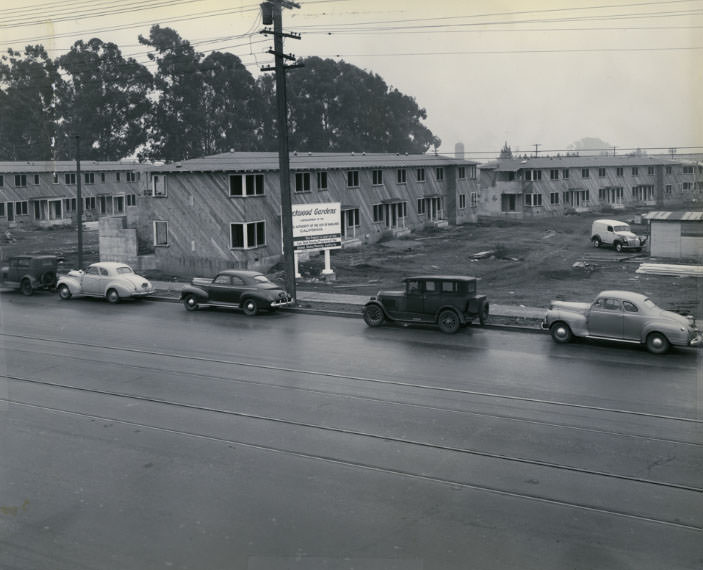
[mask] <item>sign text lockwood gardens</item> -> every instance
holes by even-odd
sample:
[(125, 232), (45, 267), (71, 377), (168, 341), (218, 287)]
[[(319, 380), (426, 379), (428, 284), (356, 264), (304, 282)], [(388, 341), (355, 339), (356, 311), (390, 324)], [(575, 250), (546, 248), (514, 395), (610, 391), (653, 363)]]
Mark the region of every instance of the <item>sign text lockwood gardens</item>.
[(292, 204), (293, 234), (293, 241), (294, 251), (303, 251), (331, 249), (341, 248), (341, 202), (331, 203), (299, 204)]

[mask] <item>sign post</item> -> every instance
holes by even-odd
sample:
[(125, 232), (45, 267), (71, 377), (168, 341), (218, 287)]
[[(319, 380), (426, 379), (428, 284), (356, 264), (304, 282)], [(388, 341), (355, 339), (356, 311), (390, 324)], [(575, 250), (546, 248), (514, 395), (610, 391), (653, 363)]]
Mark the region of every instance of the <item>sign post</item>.
[(298, 267), (298, 258), (299, 252), (307, 252), (325, 250), (325, 267), (321, 273), (326, 276), (331, 276), (335, 273), (331, 270), (330, 249), (338, 249), (342, 248), (341, 231), (341, 202), (330, 203), (296, 204), (292, 205), (293, 231), (293, 244), (295, 263), (295, 277), (300, 277)]

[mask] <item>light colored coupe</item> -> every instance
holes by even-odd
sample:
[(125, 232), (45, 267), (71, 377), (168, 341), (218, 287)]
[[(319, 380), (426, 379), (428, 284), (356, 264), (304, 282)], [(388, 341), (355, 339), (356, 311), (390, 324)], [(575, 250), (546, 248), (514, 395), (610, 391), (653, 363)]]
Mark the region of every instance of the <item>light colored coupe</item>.
[(60, 277), (57, 283), (57, 289), (59, 297), (64, 300), (68, 300), (73, 296), (83, 296), (104, 297), (111, 303), (116, 303), (125, 298), (139, 298), (154, 294), (154, 289), (151, 283), (145, 278), (134, 273), (131, 267), (123, 263), (113, 262), (99, 262), (90, 265), (86, 270), (72, 270), (67, 274)]
[(541, 327), (549, 330), (554, 341), (558, 343), (568, 343), (574, 336), (619, 341), (644, 345), (651, 353), (660, 354), (667, 352), (671, 346), (701, 346), (703, 340), (692, 316), (685, 316), (659, 308), (651, 299), (644, 295), (627, 291), (612, 290), (601, 292), (592, 303), (552, 301)]

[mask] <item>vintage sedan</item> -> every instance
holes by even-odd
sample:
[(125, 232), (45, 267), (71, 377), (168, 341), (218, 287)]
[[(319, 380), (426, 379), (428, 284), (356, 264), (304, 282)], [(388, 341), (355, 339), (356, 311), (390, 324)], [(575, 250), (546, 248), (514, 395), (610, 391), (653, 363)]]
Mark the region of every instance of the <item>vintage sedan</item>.
[(558, 343), (566, 343), (577, 337), (620, 341), (643, 345), (652, 353), (659, 354), (667, 352), (671, 346), (701, 346), (703, 340), (693, 317), (680, 314), (662, 309), (646, 296), (638, 293), (616, 290), (602, 291), (592, 303), (556, 301), (552, 301), (541, 328), (549, 330), (554, 341)]
[(111, 303), (118, 303), (121, 299), (132, 298), (141, 298), (154, 294), (154, 289), (151, 283), (145, 278), (134, 273), (131, 267), (123, 263), (115, 262), (99, 262), (90, 265), (86, 270), (72, 270), (58, 279), (57, 286), (58, 295), (63, 300), (67, 300), (74, 296), (81, 296), (104, 297)]
[(291, 296), (267, 277), (259, 272), (232, 269), (222, 271), (213, 278), (193, 278), (190, 284), (185, 286), (181, 292), (180, 299), (187, 310), (192, 311), (197, 309), (201, 306), (236, 308), (241, 309), (245, 315), (252, 316), (263, 310), (270, 311), (293, 304)]

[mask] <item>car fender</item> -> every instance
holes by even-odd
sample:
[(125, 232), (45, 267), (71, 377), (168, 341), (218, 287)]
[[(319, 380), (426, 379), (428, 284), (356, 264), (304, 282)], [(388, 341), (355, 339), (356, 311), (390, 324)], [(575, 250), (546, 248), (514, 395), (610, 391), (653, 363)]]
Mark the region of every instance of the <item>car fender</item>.
[(389, 315), (388, 311), (386, 309), (382, 303), (377, 300), (373, 299), (366, 302), (364, 306), (364, 310), (367, 307), (374, 305), (380, 308), (384, 315), (386, 319), (393, 320), (393, 317)]
[(62, 285), (66, 285), (69, 289), (72, 295), (77, 295), (81, 294), (81, 284), (79, 279), (74, 276), (69, 274), (59, 277), (57, 284), (57, 288)]
[(645, 325), (641, 332), (640, 342), (645, 343), (649, 334), (656, 332), (663, 334), (672, 345), (686, 345), (688, 337), (687, 335), (687, 331), (682, 331), (675, 324), (661, 323), (662, 322)]
[(434, 316), (435, 323), (439, 320), (439, 316), (443, 311), (447, 310), (451, 310), (457, 314), (462, 325), (467, 323), (466, 314), (458, 309), (455, 305), (448, 304), (440, 307), (436, 312)]
[(132, 286), (131, 288), (127, 286), (122, 282), (117, 280), (113, 280), (108, 282), (103, 291), (103, 295), (106, 295), (110, 289), (115, 289), (121, 297), (127, 297), (132, 295), (136, 291)]
[(182, 289), (180, 295), (180, 300), (182, 300), (188, 295), (194, 295), (201, 301), (205, 302), (209, 300), (209, 295), (207, 291), (199, 287), (191, 285), (185, 285)]
[(558, 321), (566, 323), (569, 327), (573, 335), (581, 337), (588, 336), (589, 333), (587, 323), (587, 314), (585, 314), (563, 310), (552, 310), (548, 312), (548, 321), (550, 325)]

